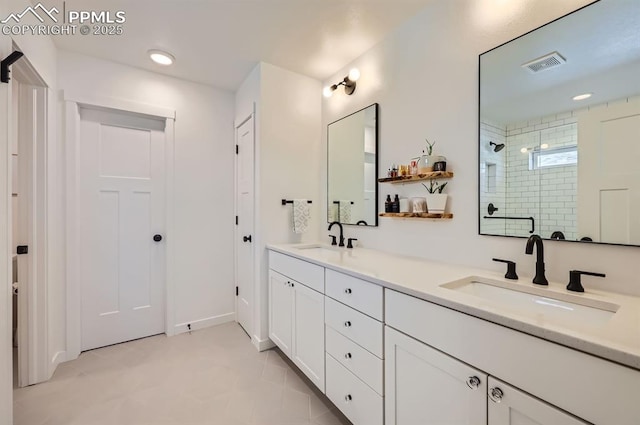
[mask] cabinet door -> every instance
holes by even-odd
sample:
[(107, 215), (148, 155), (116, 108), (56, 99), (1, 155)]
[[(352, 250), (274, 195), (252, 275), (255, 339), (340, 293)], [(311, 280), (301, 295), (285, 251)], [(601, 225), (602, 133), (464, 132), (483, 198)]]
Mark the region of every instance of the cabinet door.
[(325, 355), (324, 332), (324, 295), (309, 288), (297, 282), (291, 281), (293, 293), (293, 327), (292, 360), (323, 393), (325, 389), (325, 364), (324, 359)]
[(292, 281), (284, 276), (270, 270), (269, 275), (269, 338), (289, 357), (291, 357), (292, 327)]
[(457, 425), (487, 425), (487, 376), (463, 363), (388, 327), (385, 328), (385, 425), (434, 425), (438, 424)]
[(536, 398), (490, 376), (488, 387), (488, 393), (489, 403), (488, 409), (489, 425), (584, 425), (588, 424)]

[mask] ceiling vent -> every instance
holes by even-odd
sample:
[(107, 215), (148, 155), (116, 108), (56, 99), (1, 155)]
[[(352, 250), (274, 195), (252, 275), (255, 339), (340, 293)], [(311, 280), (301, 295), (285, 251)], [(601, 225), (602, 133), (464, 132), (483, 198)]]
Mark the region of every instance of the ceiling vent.
[(523, 64), (522, 67), (526, 69), (533, 74), (557, 67), (566, 63), (566, 60), (556, 51), (553, 52)]

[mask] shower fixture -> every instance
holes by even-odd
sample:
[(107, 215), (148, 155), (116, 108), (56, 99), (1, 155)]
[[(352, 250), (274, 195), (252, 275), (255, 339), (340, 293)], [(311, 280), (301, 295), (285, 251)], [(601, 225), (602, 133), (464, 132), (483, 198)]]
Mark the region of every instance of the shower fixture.
[(504, 150), (505, 144), (498, 144), (494, 143), (496, 142), (490, 141), (490, 146), (494, 146), (493, 150), (495, 151), (493, 152), (500, 152), (503, 148)]

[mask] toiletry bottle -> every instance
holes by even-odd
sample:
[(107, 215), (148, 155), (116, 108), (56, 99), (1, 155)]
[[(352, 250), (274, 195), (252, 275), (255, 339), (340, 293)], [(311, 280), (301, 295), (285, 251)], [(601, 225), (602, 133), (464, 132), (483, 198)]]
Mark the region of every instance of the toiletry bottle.
[(396, 194), (392, 203), (392, 212), (397, 213), (401, 212), (400, 211), (400, 203), (399, 199), (398, 194)]
[(385, 212), (387, 213), (392, 212), (392, 202), (390, 196), (391, 195), (387, 195), (387, 197), (385, 203)]

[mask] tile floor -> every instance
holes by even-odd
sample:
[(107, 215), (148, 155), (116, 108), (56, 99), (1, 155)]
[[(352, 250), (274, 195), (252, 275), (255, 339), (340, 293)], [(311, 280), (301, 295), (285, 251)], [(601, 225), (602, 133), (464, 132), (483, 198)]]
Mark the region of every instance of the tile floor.
[(276, 350), (258, 353), (242, 329), (235, 323), (227, 324), (169, 338), (163, 335), (147, 338), (83, 353), (78, 359), (59, 366), (53, 378), (48, 382), (14, 391), (14, 425), (269, 425), (346, 425), (350, 424), (314, 386)]

